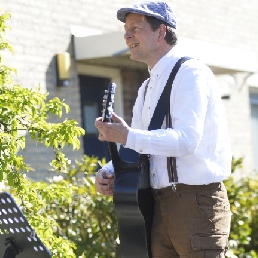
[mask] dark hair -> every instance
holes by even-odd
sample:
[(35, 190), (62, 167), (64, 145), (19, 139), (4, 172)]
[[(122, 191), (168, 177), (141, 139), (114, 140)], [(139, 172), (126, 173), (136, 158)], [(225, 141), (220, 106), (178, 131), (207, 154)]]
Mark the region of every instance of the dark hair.
[(152, 16), (146, 16), (145, 14), (145, 17), (146, 21), (150, 24), (152, 31), (158, 30), (157, 29), (161, 26), (159, 25), (164, 24), (166, 27), (166, 34), (165, 38), (164, 38), (167, 43), (168, 44), (174, 46), (176, 45), (178, 39), (176, 34), (172, 27), (171, 27), (166, 23)]

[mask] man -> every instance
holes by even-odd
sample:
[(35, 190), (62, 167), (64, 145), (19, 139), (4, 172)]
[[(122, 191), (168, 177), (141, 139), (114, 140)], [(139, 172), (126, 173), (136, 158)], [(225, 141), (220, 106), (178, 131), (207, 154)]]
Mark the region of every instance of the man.
[[(172, 121), (172, 128), (165, 129), (165, 121), (161, 129), (149, 131), (147, 129), (159, 98), (163, 90), (172, 69), (181, 56), (178, 55), (175, 46), (177, 40), (175, 32), (176, 26), (175, 13), (168, 3), (156, 1), (140, 3), (118, 10), (117, 18), (124, 23), (125, 32), (124, 37), (131, 54), (131, 59), (148, 64), (150, 80), (145, 81), (139, 90), (133, 111), (132, 124), (130, 128), (123, 119), (113, 114), (112, 120), (116, 123), (102, 123), (101, 118), (97, 118), (95, 124), (99, 132), (99, 140), (121, 143), (126, 147), (134, 150), (141, 154), (150, 154), (150, 179), (155, 201), (154, 216), (152, 228), (152, 257), (157, 258), (172, 258), (176, 257), (193, 258), (220, 258), (225, 257), (230, 226), (230, 209), (226, 191), (222, 181), (230, 175), (231, 153), (225, 117), (219, 93), (215, 81), (215, 77), (207, 66), (197, 59), (191, 59), (182, 64), (174, 80), (170, 98), (170, 110)], [(109, 163), (96, 175), (96, 187), (99, 192), (108, 195), (112, 195), (113, 166)], [(173, 183), (169, 179), (167, 168), (167, 157), (175, 157), (178, 180), (175, 190), (171, 187)]]

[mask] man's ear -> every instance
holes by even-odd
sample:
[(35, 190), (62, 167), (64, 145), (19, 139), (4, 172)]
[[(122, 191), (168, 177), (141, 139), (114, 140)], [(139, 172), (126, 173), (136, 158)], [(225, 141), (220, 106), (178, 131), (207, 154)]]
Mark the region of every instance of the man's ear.
[(159, 28), (159, 37), (160, 39), (164, 39), (166, 35), (166, 26), (163, 24), (161, 24)]

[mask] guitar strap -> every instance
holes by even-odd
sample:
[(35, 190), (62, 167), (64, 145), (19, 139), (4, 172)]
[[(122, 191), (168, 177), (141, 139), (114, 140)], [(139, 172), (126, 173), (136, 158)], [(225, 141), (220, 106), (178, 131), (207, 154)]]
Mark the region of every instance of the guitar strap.
[[(165, 117), (166, 115), (166, 127), (168, 128), (172, 128), (172, 121), (170, 113), (170, 98), (172, 87), (173, 82), (177, 73), (181, 66), (184, 62), (191, 59), (191, 57), (181, 57), (177, 62), (173, 68), (168, 79), (157, 105), (154, 111), (152, 118), (148, 127), (149, 131), (153, 130), (160, 129), (163, 123)], [(176, 167), (176, 158), (174, 157), (167, 157), (167, 163), (169, 182), (175, 183), (178, 182), (178, 177)], [(144, 98), (145, 96), (149, 82), (148, 80), (145, 90), (144, 94)]]

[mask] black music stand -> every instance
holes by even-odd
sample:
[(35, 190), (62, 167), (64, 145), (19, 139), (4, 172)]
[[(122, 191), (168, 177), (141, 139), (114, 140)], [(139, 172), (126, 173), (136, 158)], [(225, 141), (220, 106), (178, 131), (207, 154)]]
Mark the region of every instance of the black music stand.
[(0, 258), (50, 258), (51, 254), (49, 250), (43, 244), (29, 224), (27, 220), (15, 202), (11, 195), (3, 191), (0, 195)]

